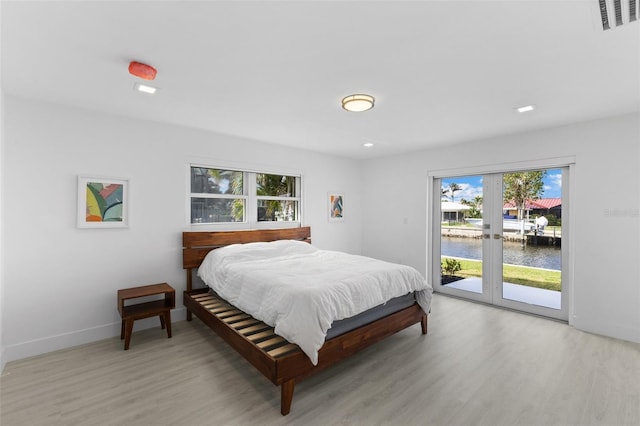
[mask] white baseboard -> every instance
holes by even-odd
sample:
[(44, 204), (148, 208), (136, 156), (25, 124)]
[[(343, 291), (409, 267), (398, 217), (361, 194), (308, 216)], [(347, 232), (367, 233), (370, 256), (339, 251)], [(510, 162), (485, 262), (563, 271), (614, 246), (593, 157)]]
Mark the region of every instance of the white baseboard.
[[(1, 357), (2, 367), (4, 367), (4, 363), (39, 355), (50, 352), (114, 337), (120, 335), (122, 323), (118, 322), (57, 335), (6, 346)], [(148, 318), (134, 322), (134, 331), (136, 331), (158, 326), (157, 318)], [(186, 319), (186, 308), (182, 307), (171, 311), (172, 323)]]

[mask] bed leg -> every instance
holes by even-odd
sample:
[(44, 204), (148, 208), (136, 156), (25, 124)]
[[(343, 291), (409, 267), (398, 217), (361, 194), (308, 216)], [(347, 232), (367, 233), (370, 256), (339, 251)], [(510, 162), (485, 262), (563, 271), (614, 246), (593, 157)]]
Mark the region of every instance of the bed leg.
[(427, 316), (426, 314), (422, 316), (421, 324), (422, 330), (422, 334), (425, 335), (427, 334)]
[[(187, 279), (186, 292), (191, 292), (193, 288), (192, 276), (193, 276), (192, 268), (187, 268), (186, 271)], [(186, 320), (188, 321), (192, 321), (192, 312), (187, 308), (186, 316)]]
[(295, 379), (291, 379), (281, 384), (281, 414), (284, 416), (289, 414), (291, 406), (294, 391), (295, 383)]

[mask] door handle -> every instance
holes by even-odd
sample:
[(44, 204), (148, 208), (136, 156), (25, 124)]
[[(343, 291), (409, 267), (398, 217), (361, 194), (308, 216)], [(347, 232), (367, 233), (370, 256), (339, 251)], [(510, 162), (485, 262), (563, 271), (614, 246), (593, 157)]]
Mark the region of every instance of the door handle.
[(500, 234), (494, 234), (494, 239), (504, 239), (504, 236)]
[(482, 234), (483, 238), (486, 239), (490, 239), (491, 237), (491, 235), (489, 234)]

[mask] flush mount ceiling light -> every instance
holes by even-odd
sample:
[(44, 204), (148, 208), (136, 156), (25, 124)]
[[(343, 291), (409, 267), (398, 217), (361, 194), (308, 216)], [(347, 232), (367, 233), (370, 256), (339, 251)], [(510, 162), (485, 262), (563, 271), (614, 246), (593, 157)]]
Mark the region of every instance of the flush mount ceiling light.
[(535, 105), (527, 105), (525, 106), (524, 106), (517, 108), (516, 109), (517, 112), (522, 113), (533, 111), (536, 107)]
[(373, 96), (368, 95), (364, 94), (355, 94), (344, 97), (342, 100), (342, 108), (348, 111), (355, 112), (361, 112), (366, 111), (373, 108), (375, 100)]
[(370, 148), (374, 146), (374, 143), (370, 142), (366, 142), (361, 145), (366, 148)]
[(145, 93), (150, 94), (154, 94), (157, 90), (157, 88), (143, 84), (139, 83), (135, 83), (134, 88), (134, 90)]

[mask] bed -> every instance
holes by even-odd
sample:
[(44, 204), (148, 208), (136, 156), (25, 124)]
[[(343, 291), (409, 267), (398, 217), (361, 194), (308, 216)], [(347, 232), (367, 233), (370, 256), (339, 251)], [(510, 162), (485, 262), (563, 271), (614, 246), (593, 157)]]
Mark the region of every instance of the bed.
[[(194, 288), (194, 272), (197, 268), (217, 270), (220, 264), (209, 266), (211, 258), (240, 244), (249, 247), (264, 247), (260, 243), (290, 244), (299, 250), (295, 242), (311, 243), (311, 231), (309, 227), (263, 230), (211, 232), (183, 232), (183, 266), (187, 274), (187, 288), (184, 294), (184, 304), (187, 309), (187, 321), (195, 315), (215, 332), (275, 385), (281, 387), (281, 414), (286, 415), (290, 412), (295, 384), (300, 381), (399, 331), (415, 324), (421, 324), (422, 335), (427, 333), (427, 316), (430, 288), (417, 292), (418, 299), (411, 294), (395, 298), (388, 302), (349, 318), (340, 319), (331, 323), (323, 340), (318, 346), (316, 340), (310, 345), (304, 339), (297, 344), (298, 336), (314, 333), (291, 333), (259, 310), (250, 314), (235, 306), (245, 302), (233, 297), (238, 292), (233, 281), (222, 287), (210, 284), (213, 288)], [(262, 281), (262, 275), (246, 274), (251, 288)], [(223, 247), (222, 249), (206, 257), (211, 251)], [(289, 332), (293, 337), (285, 338), (281, 334), (288, 336)], [(323, 252), (317, 256), (328, 256)], [(269, 258), (265, 263), (273, 263)], [(228, 300), (236, 300), (234, 304)], [(308, 250), (315, 253), (315, 249)]]

